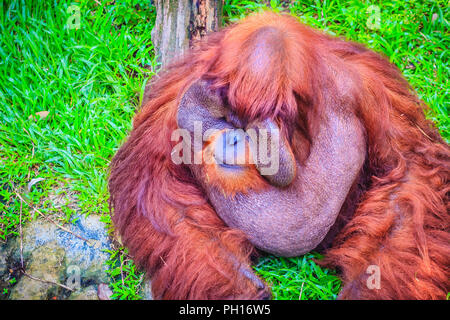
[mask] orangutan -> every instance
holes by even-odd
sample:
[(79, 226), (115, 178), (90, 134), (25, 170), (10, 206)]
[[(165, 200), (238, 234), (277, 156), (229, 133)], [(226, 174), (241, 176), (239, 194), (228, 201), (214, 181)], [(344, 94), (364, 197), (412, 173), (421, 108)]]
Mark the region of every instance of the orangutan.
[[(337, 269), (343, 282), (340, 299), (444, 299), (450, 287), (449, 200), (450, 149), (424, 114), (425, 105), (416, 95), (398, 69), (385, 58), (361, 45), (330, 36), (303, 25), (291, 16), (266, 12), (253, 15), (203, 39), (193, 49), (153, 78), (146, 91), (141, 109), (134, 119), (133, 128), (127, 140), (112, 160), (109, 187), (113, 221), (122, 240), (137, 264), (145, 269), (151, 278), (154, 297), (162, 299), (254, 299), (270, 297), (270, 290), (253, 272), (251, 266), (258, 249), (282, 256), (297, 256), (312, 250), (324, 250), (325, 259), (320, 263)], [(368, 269), (374, 266), (379, 269), (380, 283), (376, 288), (367, 285)]]

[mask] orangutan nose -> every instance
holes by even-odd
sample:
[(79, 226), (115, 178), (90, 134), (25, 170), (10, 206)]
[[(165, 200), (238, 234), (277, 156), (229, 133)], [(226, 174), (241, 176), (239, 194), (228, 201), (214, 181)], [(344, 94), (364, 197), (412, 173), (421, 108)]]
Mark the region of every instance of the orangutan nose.
[(249, 125), (246, 131), (250, 138), (251, 142), (251, 146), (252, 156), (255, 161), (256, 167), (260, 174), (266, 178), (271, 185), (278, 187), (286, 187), (291, 184), (295, 177), (297, 168), (296, 160), (289, 144), (286, 138), (282, 137), (279, 128), (273, 120), (268, 119), (263, 121), (253, 123)]
[(216, 161), (220, 166), (225, 167), (238, 167), (242, 165), (247, 165), (250, 161), (248, 158), (249, 152), (248, 139), (245, 133), (242, 129), (227, 129), (218, 137), (215, 143), (214, 156)]

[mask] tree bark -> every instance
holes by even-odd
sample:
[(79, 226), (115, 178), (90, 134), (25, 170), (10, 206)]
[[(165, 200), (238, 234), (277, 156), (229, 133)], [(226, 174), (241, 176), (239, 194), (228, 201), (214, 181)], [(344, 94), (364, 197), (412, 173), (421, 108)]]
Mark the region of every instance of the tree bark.
[(222, 0), (156, 0), (155, 4), (157, 11), (156, 22), (151, 34), (152, 41), (157, 55), (157, 60), (161, 63), (163, 67), (169, 63), (173, 58), (182, 55), (192, 44), (194, 40), (198, 40), (209, 32), (218, 30), (221, 25), (222, 11)]

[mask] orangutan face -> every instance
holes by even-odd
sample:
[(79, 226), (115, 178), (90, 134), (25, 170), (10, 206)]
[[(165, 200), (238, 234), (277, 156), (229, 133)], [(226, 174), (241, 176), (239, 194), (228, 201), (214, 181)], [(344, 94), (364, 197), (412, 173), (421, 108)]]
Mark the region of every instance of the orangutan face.
[(200, 185), (204, 188), (213, 207), (227, 225), (244, 231), (254, 245), (265, 251), (284, 256), (296, 256), (309, 251), (317, 246), (323, 239), (333, 224), (350, 189), (361, 169), (365, 158), (365, 142), (362, 126), (356, 118), (338, 113), (331, 108), (327, 118), (312, 141), (311, 152), (303, 164), (296, 157), (292, 145), (296, 145), (294, 137), (283, 135), (279, 125), (272, 119), (257, 120), (249, 123), (233, 114), (232, 110), (226, 106), (218, 92), (211, 89), (207, 81), (199, 81), (190, 87), (184, 95), (179, 106), (177, 120), (179, 128), (187, 130), (189, 139), (183, 140), (184, 155), (190, 155), (196, 162), (187, 163)]

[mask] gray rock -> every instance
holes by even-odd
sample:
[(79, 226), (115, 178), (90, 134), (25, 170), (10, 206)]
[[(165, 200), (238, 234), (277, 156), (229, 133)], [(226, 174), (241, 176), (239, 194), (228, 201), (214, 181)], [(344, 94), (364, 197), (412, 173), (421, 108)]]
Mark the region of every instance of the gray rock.
[[(27, 273), (34, 277), (45, 281), (54, 282), (59, 282), (63, 271), (61, 267), (64, 262), (64, 250), (57, 245), (56, 242), (50, 242), (45, 245), (38, 248), (32, 252), (27, 269)], [(46, 299), (52, 294), (52, 290), (56, 295), (56, 289), (52, 283), (44, 282), (32, 279), (24, 275), (20, 279), (16, 285), (11, 290), (10, 299), (15, 300), (39, 300)]]
[(7, 251), (5, 247), (4, 246), (0, 246), (0, 279), (3, 278), (4, 275), (7, 274), (8, 270), (7, 261), (6, 261), (8, 254), (7, 256)]
[(143, 286), (140, 291), (140, 295), (142, 296), (143, 300), (153, 300), (153, 298), (151, 290), (151, 284), (150, 280), (144, 280), (144, 282)]
[(66, 266), (79, 266), (81, 273), (82, 281), (93, 280), (97, 283), (109, 281), (106, 272), (107, 267), (104, 263), (108, 260), (110, 255), (104, 250), (111, 250), (111, 245), (104, 223), (100, 221), (100, 216), (96, 215), (90, 215), (86, 217), (83, 216), (71, 227), (71, 231), (89, 240), (88, 243), (66, 232), (59, 230), (59, 245), (65, 249), (66, 253)]
[[(111, 244), (104, 223), (100, 221), (100, 216), (96, 215), (83, 216), (79, 215), (76, 222), (64, 226), (75, 234), (65, 231), (48, 221), (43, 219), (32, 221), (25, 225), (23, 229), (23, 255), (27, 273), (39, 278), (46, 276), (50, 277), (59, 283), (64, 284), (72, 288), (77, 288), (82, 291), (85, 298), (92, 294), (82, 288), (85, 283), (90, 285), (108, 282), (107, 267), (105, 263), (110, 255), (104, 250), (111, 250)], [(19, 282), (11, 291), (10, 299), (47, 299), (50, 287), (60, 288), (54, 285), (44, 284), (22, 276)], [(12, 261), (20, 261), (20, 240), (17, 236), (11, 244)], [(55, 265), (53, 259), (59, 258), (59, 264)], [(88, 240), (87, 242), (73, 235), (78, 235)], [(0, 269), (2, 261), (0, 257)]]
[[(111, 250), (110, 241), (105, 226), (100, 220), (100, 216), (96, 215), (91, 215), (87, 216), (78, 216), (79, 219), (73, 224), (65, 225), (66, 229), (90, 241), (88, 243), (72, 234), (59, 228), (52, 223), (41, 219), (32, 221), (23, 228), (23, 255), (25, 261), (29, 259), (31, 253), (38, 248), (46, 245), (47, 243), (55, 241), (57, 245), (65, 251), (65, 267), (75, 266), (79, 268), (79, 272), (82, 282), (92, 280), (99, 282), (107, 282), (108, 279), (105, 271), (107, 267), (104, 263), (109, 257), (108, 253), (103, 250)], [(16, 237), (14, 245), (13, 257), (15, 261), (20, 261), (20, 240)]]
[(87, 287), (80, 290), (74, 292), (69, 296), (68, 300), (99, 300), (95, 286), (92, 285)]

